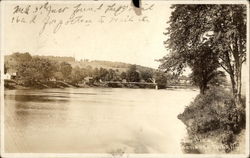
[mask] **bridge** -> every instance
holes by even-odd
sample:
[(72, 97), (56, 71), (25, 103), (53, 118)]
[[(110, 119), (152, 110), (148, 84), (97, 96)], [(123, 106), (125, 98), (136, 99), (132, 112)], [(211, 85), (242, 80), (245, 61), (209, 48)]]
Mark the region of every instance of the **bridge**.
[(155, 79), (151, 78), (150, 77), (150, 81), (153, 81), (151, 82), (127, 82), (113, 81), (101, 81), (101, 83), (110, 84), (115, 84), (130, 85), (128, 84), (137, 85), (152, 85), (156, 88), (154, 89), (158, 89), (158, 86), (156, 82), (155, 83)]

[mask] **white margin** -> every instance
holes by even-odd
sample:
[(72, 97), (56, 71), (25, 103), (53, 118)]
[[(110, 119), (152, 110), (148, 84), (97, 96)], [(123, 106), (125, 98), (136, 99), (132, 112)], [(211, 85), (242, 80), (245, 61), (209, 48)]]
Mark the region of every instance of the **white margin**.
[(245, 131), (246, 137), (246, 153), (242, 154), (184, 154), (180, 155), (166, 154), (134, 154), (126, 153), (120, 156), (115, 156), (110, 154), (104, 153), (97, 154), (89, 153), (71, 153), (73, 154), (67, 153), (5, 153), (4, 150), (4, 81), (3, 77), (4, 71), (4, 55), (5, 51), (4, 46), (4, 26), (3, 22), (4, 14), (4, 3), (42, 3), (46, 2), (55, 3), (64, 3), (66, 4), (76, 2), (91, 2), (96, 3), (103, 1), (118, 2), (127, 1), (131, 0), (76, 0), (72, 1), (64, 0), (49, 0), (45, 1), (41, 0), (0, 0), (0, 43), (0, 53), (1, 57), (0, 61), (1, 71), (1, 93), (0, 91), (1, 99), (1, 112), (0, 110), (1, 116), (1, 142), (0, 146), (1, 150), (0, 157), (23, 158), (56, 158), (60, 157), (69, 158), (81, 157), (86, 158), (176, 158), (174, 157), (182, 158), (180, 157), (187, 158), (197, 158), (201, 157), (206, 158), (246, 158), (250, 157), (249, 148), (250, 139), (249, 132), (249, 116), (250, 112), (249, 105), (250, 104), (249, 99), (249, 93), (250, 89), (249, 84), (250, 79), (249, 76), (250, 71), (249, 66), (250, 66), (249, 59), (249, 53), (250, 47), (249, 43), (250, 37), (249, 30), (250, 26), (249, 21), (250, 23), (249, 2), (246, 0), (205, 0), (207, 1), (199, 0), (143, 0), (141, 1), (156, 2), (158, 1), (163, 2), (168, 2), (172, 4), (247, 4), (247, 52), (246, 50), (247, 56), (247, 68), (248, 74), (247, 72), (246, 93), (246, 133)]

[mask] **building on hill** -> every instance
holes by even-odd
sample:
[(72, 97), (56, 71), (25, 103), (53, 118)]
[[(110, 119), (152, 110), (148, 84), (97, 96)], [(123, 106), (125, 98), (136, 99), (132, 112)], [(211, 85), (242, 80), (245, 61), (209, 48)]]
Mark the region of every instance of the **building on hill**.
[(13, 79), (17, 78), (16, 77), (16, 73), (8, 73), (4, 74), (4, 79), (8, 80)]
[(84, 83), (86, 84), (87, 83), (91, 83), (93, 81), (93, 77), (88, 76), (84, 78)]
[(11, 79), (11, 75), (9, 73), (5, 73), (7, 74), (4, 74), (4, 80), (8, 80)]

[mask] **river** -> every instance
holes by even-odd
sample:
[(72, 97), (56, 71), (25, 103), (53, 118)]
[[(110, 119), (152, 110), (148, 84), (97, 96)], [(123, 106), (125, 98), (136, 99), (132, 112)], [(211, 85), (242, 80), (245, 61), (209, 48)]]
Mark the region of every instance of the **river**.
[(102, 88), (84, 88), (80, 89), (70, 88), (64, 89), (23, 90), (5, 90), (5, 107), (4, 112), (5, 116), (4, 139), (5, 152), (10, 153), (76, 153), (110, 153), (118, 151), (122, 151), (126, 153), (152, 153), (181, 154), (181, 147), (180, 143), (186, 132), (184, 124), (176, 116), (183, 111), (185, 107), (191, 102), (198, 93), (198, 91), (189, 89), (160, 90), (148, 89)]

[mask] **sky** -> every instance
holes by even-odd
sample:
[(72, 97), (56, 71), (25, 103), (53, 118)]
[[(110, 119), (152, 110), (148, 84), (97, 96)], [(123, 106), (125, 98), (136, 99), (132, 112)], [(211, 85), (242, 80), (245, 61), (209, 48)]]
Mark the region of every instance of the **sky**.
[[(73, 56), (78, 60), (83, 59), (98, 60), (117, 61), (157, 68), (159, 63), (154, 60), (161, 58), (168, 53), (163, 43), (167, 37), (163, 34), (167, 26), (167, 22), (171, 13), (170, 5), (168, 2), (160, 1), (155, 4), (148, 1), (142, 4), (143, 9), (141, 15), (137, 15), (131, 7), (131, 1), (115, 2), (110, 1), (102, 2), (92, 2), (88, 1), (86, 2), (50, 2), (49, 4), (34, 2), (13, 2), (5, 2), (2, 11), (3, 26), (2, 47), (2, 51), (6, 54), (10, 54), (14, 52), (28, 52), (33, 55)], [(81, 22), (74, 22), (71, 24), (67, 23), (75, 10), (76, 12), (71, 20), (80, 15)], [(55, 13), (48, 13), (48, 9), (54, 9)], [(37, 12), (36, 8), (41, 8), (44, 7)], [(133, 19), (127, 23), (128, 19)], [(76, 7), (80, 3), (80, 7)], [(28, 7), (28, 12), (25, 12)], [(60, 8), (61, 13), (58, 13)], [(104, 4), (100, 7), (101, 3)], [(64, 12), (61, 11), (65, 8)], [(35, 16), (37, 17), (32, 21)]]

